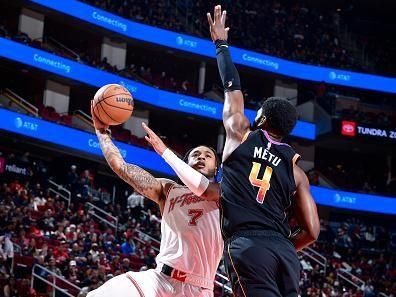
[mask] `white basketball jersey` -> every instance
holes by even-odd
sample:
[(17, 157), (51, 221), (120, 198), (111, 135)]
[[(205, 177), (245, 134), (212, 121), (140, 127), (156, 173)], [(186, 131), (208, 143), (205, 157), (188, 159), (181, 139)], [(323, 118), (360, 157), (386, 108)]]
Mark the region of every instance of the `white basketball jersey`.
[(189, 274), (195, 275), (210, 280), (214, 280), (215, 274), (222, 256), (223, 250), (223, 241), (220, 228), (219, 211), (217, 203), (213, 201), (207, 201), (193, 194), (187, 187), (175, 184), (169, 190), (162, 215), (161, 230), (162, 234), (160, 252), (156, 258), (157, 264), (165, 264)]

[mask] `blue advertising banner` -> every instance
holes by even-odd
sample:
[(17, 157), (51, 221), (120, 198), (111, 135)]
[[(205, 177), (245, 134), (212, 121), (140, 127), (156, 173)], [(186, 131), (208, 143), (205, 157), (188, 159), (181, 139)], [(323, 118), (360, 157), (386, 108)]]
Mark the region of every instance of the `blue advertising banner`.
[[(25, 115), (20, 114), (10, 111), (4, 109), (0, 109), (0, 129), (4, 130), (54, 144), (77, 150), (94, 155), (102, 156), (102, 152), (96, 135), (39, 119)], [(132, 163), (145, 168), (163, 173), (167, 175), (174, 175), (173, 171), (165, 161), (159, 155), (154, 152), (141, 148), (116, 141), (114, 141), (115, 145), (119, 148), (121, 154), (127, 162)]]
[(396, 198), (373, 195), (369, 194), (365, 194), (341, 191), (332, 189), (314, 186), (311, 186), (311, 192), (317, 204), (322, 205), (339, 208), (369, 212), (380, 213), (392, 215), (396, 215)]
[[(68, 15), (92, 24), (131, 38), (148, 42), (203, 56), (214, 58), (215, 54), (213, 43), (208, 40), (150, 26), (131, 21), (100, 9), (75, 0), (29, 0), (32, 2)], [(314, 66), (290, 61), (250, 51), (235, 47), (231, 47), (231, 51), (234, 62), (246, 66), (269, 72), (304, 80), (308, 80), (318, 82), (324, 82), (337, 85), (391, 93), (396, 93), (396, 78), (392, 78), (355, 72), (332, 68)]]
[[(97, 87), (100, 87), (106, 84), (115, 83), (125, 86), (133, 95), (138, 100), (158, 107), (214, 119), (221, 120), (223, 104), (216, 102), (162, 90), (104, 71), (34, 48), (6, 39), (0, 37), (0, 56), (68, 78)], [(296, 126), (291, 135), (312, 140), (316, 138), (315, 124), (299, 121)], [(246, 110), (246, 114), (252, 123), (255, 116), (255, 111), (251, 110)]]
[[(96, 135), (39, 119), (0, 108), (0, 129), (17, 134), (69, 148), (95, 155), (102, 156), (102, 154)], [(372, 195), (347, 192), (312, 186), (311, 191), (316, 202), (320, 205), (370, 212), (396, 215), (396, 198), (392, 198)], [(127, 162), (135, 164), (144, 168), (171, 176), (175, 175), (173, 171), (158, 154), (152, 151), (115, 141), (115, 145), (119, 148), (122, 155)], [(2, 163), (0, 158), (0, 164)]]

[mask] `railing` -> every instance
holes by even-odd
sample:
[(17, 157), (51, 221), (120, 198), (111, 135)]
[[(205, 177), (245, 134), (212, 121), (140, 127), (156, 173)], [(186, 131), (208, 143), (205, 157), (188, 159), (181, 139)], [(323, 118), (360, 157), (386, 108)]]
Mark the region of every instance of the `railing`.
[(306, 257), (312, 260), (324, 268), (324, 273), (326, 276), (327, 262), (328, 262), (326, 257), (324, 257), (324, 256), (313, 249), (309, 247), (306, 248), (302, 250), (301, 249), (301, 254)]
[(358, 277), (357, 277), (344, 269), (338, 269), (337, 272), (337, 278), (340, 278), (347, 282), (351, 285), (355, 287), (360, 289), (364, 288), (365, 284), (365, 282), (361, 279)]
[[(135, 235), (134, 240), (135, 240), (143, 244), (146, 244), (146, 241), (145, 241), (140, 238), (136, 236)], [(160, 251), (159, 248), (158, 248), (154, 246), (151, 247), (155, 250), (154, 251), (158, 252)]]
[(106, 224), (114, 228), (115, 230), (115, 234), (117, 234), (118, 230), (118, 218), (98, 207), (89, 202), (85, 203), (88, 207), (88, 213)]
[(155, 239), (155, 238), (151, 236), (146, 233), (143, 232), (139, 230), (136, 230), (137, 233), (138, 231), (138, 233), (146, 238), (147, 238), (151, 241), (154, 242), (160, 246), (161, 242), (157, 239)]
[(191, 0), (171, 0), (171, 6), (178, 10), (179, 14), (180, 21), (183, 22), (185, 27), (188, 32), (192, 32), (194, 27), (194, 22), (189, 20), (188, 16), (189, 16), (192, 9), (191, 4)]
[(353, 54), (356, 59), (358, 60), (359, 64), (366, 68), (370, 69), (372, 72), (374, 69), (374, 64), (370, 61), (369, 56), (367, 50), (367, 46), (364, 45), (364, 43), (359, 42), (357, 35), (353, 33), (349, 27), (344, 24), (338, 28), (338, 35), (343, 45), (349, 52)]
[(73, 115), (79, 116), (85, 121), (87, 122), (85, 123), (92, 125), (92, 117), (83, 111), (81, 110), (75, 110), (73, 113)]
[(57, 195), (67, 201), (68, 205), (68, 208), (70, 208), (71, 198), (71, 192), (65, 188), (61, 185), (58, 184), (51, 180), (47, 180), (50, 184), (49, 191)]
[(150, 215), (149, 214), (147, 211), (143, 210), (141, 210), (141, 213), (146, 216)]
[[(222, 289), (229, 292), (230, 293), (232, 293), (232, 289), (228, 286), (227, 285), (220, 282), (216, 280), (215, 279), (215, 284), (216, 284), (221, 287), (222, 287)], [(224, 281), (229, 282), (229, 281), (228, 277), (227, 277), (222, 274), (218, 272), (216, 272), (216, 276), (217, 276), (224, 280)]]
[(7, 88), (5, 90), (4, 88), (3, 95), (5, 96), (14, 103), (24, 110), (29, 114), (36, 116), (38, 116), (38, 108), (30, 103), (14, 92)]
[[(57, 290), (61, 292), (65, 295), (71, 297), (75, 297), (81, 290), (81, 288), (68, 281), (62, 277), (42, 266), (37, 264), (35, 264), (32, 269), (31, 288), (35, 287), (34, 286), (34, 278), (36, 278), (43, 282), (52, 287), (52, 295), (53, 297), (57, 296), (56, 293)], [(60, 283), (65, 284), (67, 288), (59, 287)], [(43, 277), (43, 272), (47, 277), (51, 277), (51, 280), (46, 279), (48, 278)], [(69, 292), (73, 290), (73, 293)], [(40, 271), (37, 270), (40, 269)]]
[(50, 36), (49, 36), (45, 38), (45, 41), (47, 42), (47, 46), (50, 41), (52, 44), (60, 49), (66, 53), (66, 55), (73, 59), (77, 61), (79, 61), (81, 60), (80, 55), (71, 49), (54, 38)]
[(100, 201), (107, 205), (111, 203), (111, 194), (107, 192), (105, 192), (88, 187), (88, 191), (89, 195), (91, 195), (94, 199), (94, 201)]
[(14, 263), (15, 257), (16, 254), (21, 255), (22, 255), (22, 247), (19, 245), (13, 242), (12, 241), (13, 249), (14, 257), (12, 257), (11, 270), (12, 274), (14, 271), (14, 267), (15, 261)]
[(94, 131), (92, 119), (92, 117), (81, 110), (76, 110), (73, 112), (73, 116), (72, 120), (73, 126), (87, 131), (92, 132)]
[(381, 292), (377, 294), (379, 295), (378, 296), (385, 297), (389, 297), (391, 296), (384, 294), (386, 293)]
[(338, 188), (336, 184), (327, 177), (320, 171), (315, 169), (316, 170), (312, 170), (317, 174), (318, 174), (319, 180), (319, 185), (322, 186), (335, 189)]

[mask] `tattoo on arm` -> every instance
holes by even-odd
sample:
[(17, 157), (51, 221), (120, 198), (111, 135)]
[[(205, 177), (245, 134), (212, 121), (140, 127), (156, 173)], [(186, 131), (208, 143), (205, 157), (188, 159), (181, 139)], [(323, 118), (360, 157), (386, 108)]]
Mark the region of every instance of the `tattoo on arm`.
[(142, 193), (146, 193), (157, 190), (156, 189), (161, 183), (149, 173), (143, 169), (135, 165), (131, 164), (124, 163), (121, 167), (119, 171), (119, 176), (125, 181), (133, 186), (138, 192)]
[(113, 143), (109, 135), (97, 132), (98, 139), (104, 156), (107, 162), (114, 172), (121, 178), (126, 182), (131, 185), (134, 189), (144, 196), (153, 200), (158, 203), (161, 198), (162, 192), (162, 186), (160, 182), (153, 176), (149, 173), (143, 169), (135, 165), (126, 163), (122, 157), (119, 150)]
[(101, 149), (106, 160), (109, 165), (113, 170), (117, 167), (121, 165), (124, 161), (118, 149), (113, 143), (109, 135), (97, 131), (97, 135), (100, 145)]

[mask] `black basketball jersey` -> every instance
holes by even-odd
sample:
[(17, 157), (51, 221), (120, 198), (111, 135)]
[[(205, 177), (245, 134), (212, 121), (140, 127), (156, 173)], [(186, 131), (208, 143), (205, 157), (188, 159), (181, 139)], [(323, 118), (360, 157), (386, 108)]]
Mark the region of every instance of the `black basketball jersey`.
[(292, 197), (296, 189), (293, 171), (293, 162), (299, 157), (289, 145), (273, 141), (265, 130), (258, 129), (250, 133), (244, 142), (237, 147), (223, 164), (223, 174), (221, 184), (221, 199), (220, 203), (221, 217), (221, 227), (224, 239), (228, 238), (238, 231), (247, 230), (273, 230), (282, 234), (286, 237), (290, 237), (290, 228), (287, 214), (292, 202)]

